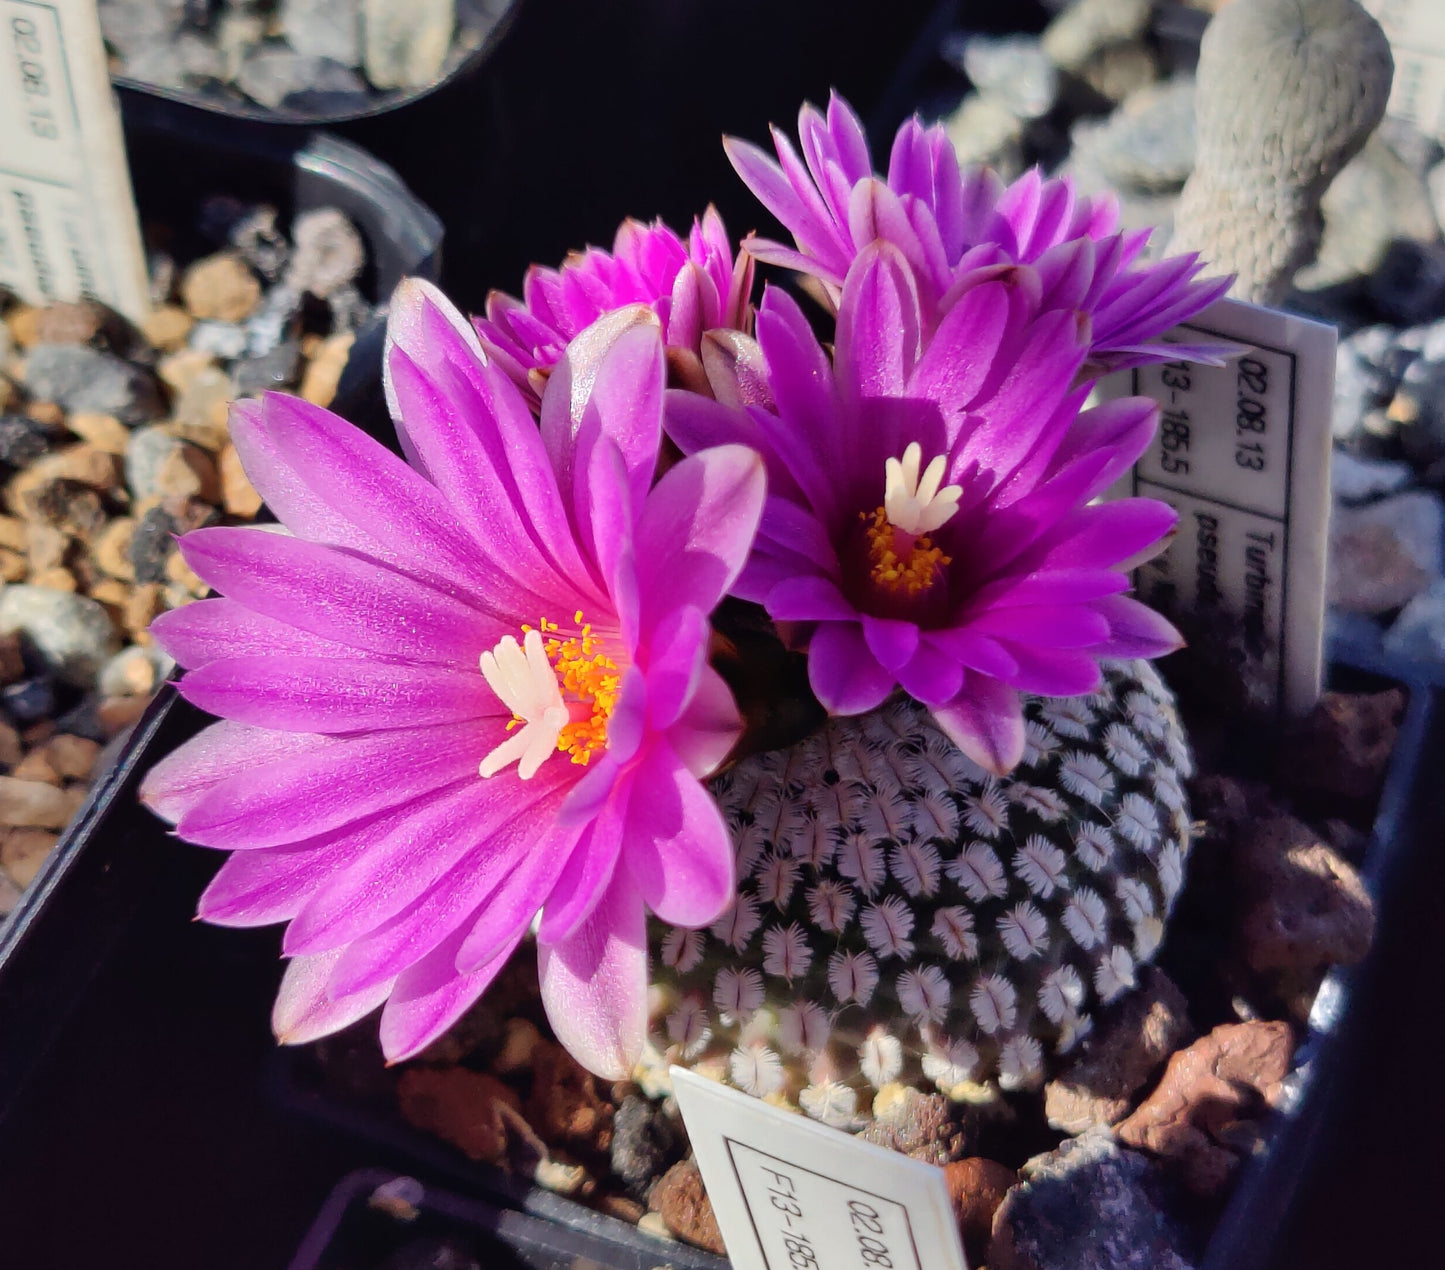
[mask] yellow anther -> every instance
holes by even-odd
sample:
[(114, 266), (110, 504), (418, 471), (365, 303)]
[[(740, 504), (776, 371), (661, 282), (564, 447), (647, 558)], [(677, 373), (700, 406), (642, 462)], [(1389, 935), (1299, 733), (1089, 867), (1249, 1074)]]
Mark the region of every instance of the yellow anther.
[(915, 597), (930, 588), (941, 570), (953, 562), (927, 535), (913, 535), (900, 530), (889, 521), (885, 508), (881, 505), (872, 514), (859, 512), (860, 519), (869, 523), (866, 532), (873, 581), (889, 590)]

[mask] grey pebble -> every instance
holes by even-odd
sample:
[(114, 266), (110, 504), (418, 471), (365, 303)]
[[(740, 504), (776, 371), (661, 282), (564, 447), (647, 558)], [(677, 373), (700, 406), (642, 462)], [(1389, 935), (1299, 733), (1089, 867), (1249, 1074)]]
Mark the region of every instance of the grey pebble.
[(1445, 662), (1445, 581), (1437, 581), (1410, 601), (1402, 610), (1385, 635), (1383, 645), (1386, 652), (1394, 656), (1415, 660), (1429, 660)]
[(130, 437), (124, 460), (125, 477), (127, 486), (133, 499), (140, 501), (157, 495), (159, 478), (167, 459), (184, 447), (186, 443), (166, 429), (165, 425), (158, 424), (135, 430)]
[(23, 415), (0, 415), (0, 463), (16, 468), (22, 468), (35, 461), (48, 451), (50, 443), (46, 431), (40, 424)]
[(1168, 192), (1180, 189), (1193, 169), (1196, 144), (1194, 112), (1195, 85), (1191, 77), (1179, 77), (1136, 91), (1102, 123), (1083, 119), (1072, 128), (1073, 161), (1082, 166), (1096, 167), (1112, 187), (1144, 193)]
[(1413, 473), (1408, 463), (1391, 460), (1365, 458), (1338, 450), (1332, 457), (1330, 477), (1332, 497), (1343, 503), (1351, 504), (1363, 503), (1400, 490), (1412, 481)]
[(994, 1250), (1005, 1240), (1012, 1254), (1008, 1264), (1018, 1270), (1190, 1270), (1192, 1263), (1184, 1256), (1185, 1237), (1154, 1199), (1156, 1167), (1144, 1156), (1120, 1147), (1106, 1129), (1097, 1128), (1062, 1143), (1056, 1151), (1028, 1160), (1022, 1170), (1027, 1182), (1009, 1191), (994, 1220)]
[(39, 344), (30, 350), (26, 363), (25, 384), (30, 393), (37, 398), (55, 402), (68, 412), (95, 412), (113, 415), (127, 426), (133, 426), (162, 413), (162, 397), (158, 383), (149, 370), (86, 346), (70, 344)]
[(299, 53), (327, 58), (346, 67), (357, 68), (361, 62), (362, 37), (359, 0), (282, 0), (279, 9), (281, 32), (288, 43)]
[(291, 235), (293, 247), (285, 279), (286, 286), (324, 299), (352, 283), (365, 264), (365, 246), (359, 233), (344, 213), (334, 208), (321, 208), (301, 213), (293, 222)]
[(210, 353), (223, 360), (231, 360), (242, 356), (248, 347), (249, 333), (245, 325), (211, 320), (200, 320), (192, 328), (188, 341), (190, 348)]
[(357, 94), (366, 99), (366, 85), (354, 71), (328, 58), (302, 54), (283, 47), (266, 46), (250, 54), (241, 66), (236, 82), (242, 91), (258, 103), (274, 110), (286, 104), (297, 105), (296, 99), (311, 95), (335, 93)]
[(978, 91), (995, 99), (1017, 118), (1025, 121), (1040, 118), (1052, 109), (1058, 97), (1058, 70), (1042, 51), (1037, 37), (1024, 35), (992, 36), (967, 35), (955, 37), (944, 45), (942, 55), (965, 73)]
[(0, 634), (24, 633), (49, 669), (71, 684), (90, 688), (103, 664), (118, 650), (120, 643), (113, 621), (104, 606), (87, 596), (27, 584), (11, 584), (0, 593)]
[(366, 77), (378, 89), (404, 89), (424, 86), (437, 79), (449, 50), (456, 21), (456, 0), (412, 0), (403, 6), (392, 0), (362, 0), (364, 43), (363, 61)]

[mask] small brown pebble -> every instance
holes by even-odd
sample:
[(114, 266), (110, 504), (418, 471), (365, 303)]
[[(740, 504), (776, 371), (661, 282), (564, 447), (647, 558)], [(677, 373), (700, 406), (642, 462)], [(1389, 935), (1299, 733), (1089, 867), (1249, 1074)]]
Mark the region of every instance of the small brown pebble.
[(52, 765), (43, 746), (33, 750), (25, 756), (10, 774), (14, 779), (43, 782), (58, 787), (62, 785), (62, 778)]
[(944, 1175), (949, 1197), (959, 1224), (969, 1266), (978, 1266), (985, 1260), (991, 1238), (994, 1215), (1008, 1190), (1019, 1182), (1016, 1171), (995, 1161), (981, 1157), (969, 1157), (944, 1166)]
[(55, 735), (46, 745), (45, 752), (51, 765), (63, 778), (71, 780), (89, 779), (100, 752), (100, 745), (91, 739), (66, 733)]
[(23, 553), (28, 549), (28, 526), (22, 519), (9, 516), (0, 516), (0, 547)]
[(209, 588), (189, 566), (179, 552), (173, 552), (166, 561), (165, 571), (169, 580), (185, 590), (190, 596), (198, 598), (205, 596)]
[(39, 342), (38, 327), (40, 310), (36, 307), (26, 304), (20, 304), (11, 308), (5, 315), (5, 322), (15, 344), (24, 350)]
[(612, 1192), (608, 1192), (594, 1198), (593, 1205), (605, 1214), (633, 1225), (637, 1224), (647, 1211), (640, 1202), (627, 1196)]
[(64, 567), (58, 566), (35, 573), (30, 580), (35, 585), (58, 591), (75, 592), (78, 588), (76, 579), (73, 573)]
[(163, 590), (159, 583), (148, 583), (137, 586), (133, 589), (122, 610), (122, 624), (127, 631), (133, 635), (146, 629), (154, 618), (163, 610), (162, 599)]
[(150, 311), (141, 323), (141, 331), (149, 342), (159, 350), (169, 352), (183, 347), (195, 320), (182, 307), (167, 304), (158, 306)]
[(314, 404), (324, 407), (329, 406), (334, 398), (355, 338), (350, 332), (326, 337), (308, 364), (303, 374), (299, 390), (301, 397)]
[(118, 622), (123, 622), (124, 608), (131, 595), (131, 589), (126, 583), (113, 578), (103, 577), (87, 586), (86, 594), (113, 610), (112, 617)]
[(597, 1079), (560, 1046), (545, 1042), (536, 1046), (532, 1089), (527, 1102), (527, 1118), (545, 1143), (551, 1146), (571, 1146), (604, 1151), (610, 1147), (613, 1109), (599, 1093)]
[(538, 1047), (542, 1042), (542, 1037), (535, 1025), (525, 1018), (513, 1018), (506, 1021), (501, 1049), (491, 1063), (492, 1070), (503, 1076), (531, 1071)]
[(649, 1198), (649, 1207), (660, 1215), (670, 1231), (679, 1238), (720, 1256), (726, 1256), (726, 1249), (710, 1202), (705, 1192), (700, 1172), (694, 1161), (686, 1160), (676, 1164), (658, 1181)]
[(1276, 816), (1252, 826), (1238, 841), (1235, 868), (1244, 915), (1239, 932), (1246, 960), (1255, 971), (1311, 971), (1333, 964), (1353, 964), (1364, 958), (1374, 934), (1374, 904), (1357, 871), (1319, 838), (1307, 824), (1288, 816)]
[(234, 253), (222, 252), (196, 262), (185, 271), (180, 282), (180, 294), (185, 307), (193, 317), (234, 323), (244, 321), (255, 309), (261, 295), (260, 283), (249, 267)]
[(1158, 967), (1144, 967), (1139, 987), (1104, 1012), (1095, 1028), (1054, 1079), (1045, 1086), (1045, 1114), (1051, 1126), (1072, 1134), (1081, 1133), (1092, 1125), (1112, 1125), (1128, 1114), (1135, 1094), (1174, 1051), (1194, 1038), (1186, 997)]
[(0, 684), (9, 685), (27, 676), (23, 656), (21, 635), (17, 632), (10, 632), (0, 635)]
[(134, 581), (135, 573), (130, 551), (137, 521), (127, 517), (117, 517), (110, 522), (96, 539), (92, 549), (96, 563), (102, 571), (111, 577), (123, 581)]
[(219, 463), (223, 505), (228, 513), (248, 519), (255, 516), (262, 504), (261, 496), (254, 488), (245, 473), (238, 453), (233, 445), (228, 443), (220, 452)]
[(0, 548), (0, 579), (6, 582), (19, 582), (25, 580), (29, 574), (29, 565), (24, 555), (7, 548)]
[(214, 461), (203, 448), (187, 442), (181, 442), (164, 460), (156, 477), (155, 491), (164, 499), (199, 499), (212, 504), (220, 499), (220, 484)]
[(25, 415), (35, 422), (53, 430), (58, 428), (64, 423), (64, 411), (57, 403), (46, 401), (34, 401), (25, 407)]
[(149, 703), (149, 699), (144, 697), (124, 696), (103, 698), (97, 706), (97, 717), (108, 739), (114, 737), (126, 728), (138, 721)]
[(124, 456), (130, 439), (130, 431), (113, 416), (99, 413), (79, 412), (68, 417), (68, 426), (70, 431), (98, 450), (117, 456)]
[(206, 367), (197, 370), (185, 387), (178, 394), (173, 407), (173, 416), (177, 427), (197, 443), (214, 452), (228, 438), (227, 419), (234, 392), (230, 378), (218, 368)]
[(54, 303), (41, 310), (36, 319), (36, 339), (37, 343), (87, 344), (102, 330), (103, 315), (95, 305), (83, 301), (76, 303), (62, 302)]
[(1395, 688), (1376, 694), (1326, 692), (1310, 715), (1291, 730), (1284, 745), (1278, 748), (1277, 772), (1281, 782), (1291, 789), (1336, 798), (1373, 800), (1381, 787), (1407, 700), (1402, 689)]
[(21, 740), (28, 749), (43, 744), (51, 738), (57, 731), (57, 726), (54, 720), (48, 719), (41, 719), (24, 729), (21, 733)]
[(397, 1090), (401, 1113), (408, 1122), (455, 1145), (473, 1160), (500, 1163), (506, 1158), (510, 1120), (504, 1115), (503, 1107), (520, 1115), (519, 1095), (495, 1077), (460, 1067), (435, 1068), (413, 1067), (403, 1072)]
[(36, 523), (29, 526), (27, 554), (31, 571), (38, 573), (61, 566), (69, 547), (69, 540), (65, 534), (52, 526)]
[(24, 752), (19, 735), (15, 728), (7, 722), (0, 720), (0, 765), (10, 768), (21, 761)]
[(177, 394), (183, 393), (201, 374), (215, 366), (214, 356), (202, 350), (186, 348), (163, 357), (157, 363), (157, 374)]
[(1278, 1100), (1282, 1082), (1288, 1071), (1294, 1043), (1290, 1026), (1284, 1022), (1254, 1021), (1221, 1025), (1189, 1047), (1172, 1056), (1158, 1087), (1115, 1132), (1122, 1143), (1160, 1155), (1188, 1189), (1203, 1196), (1216, 1195), (1227, 1185), (1240, 1159), (1220, 1141), (1238, 1122), (1261, 1118)]
[(88, 782), (72, 782), (64, 786), (63, 791), (67, 808), (67, 825), (74, 819), (89, 796), (90, 792), (90, 786)]
[(0, 840), (0, 864), (14, 885), (23, 890), (31, 883), (47, 857), (58, 842), (58, 834), (40, 829), (15, 828), (5, 831)]
[(61, 791), (52, 785), (39, 781), (18, 779), (8, 776), (0, 777), (0, 825), (46, 829), (60, 829), (67, 823), (69, 817), (65, 801)]

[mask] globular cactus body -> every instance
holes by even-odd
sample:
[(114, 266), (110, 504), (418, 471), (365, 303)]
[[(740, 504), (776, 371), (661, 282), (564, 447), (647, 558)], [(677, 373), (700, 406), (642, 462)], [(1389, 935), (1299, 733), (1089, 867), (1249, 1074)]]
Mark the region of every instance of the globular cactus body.
[(1189, 832), (1184, 790), (1190, 760), (1170, 694), (1147, 663), (1106, 663), (1104, 686), (1091, 697), (1029, 701), (1026, 759), (1008, 778), (995, 779), (965, 758), (916, 702), (899, 696), (865, 717), (832, 720), (792, 748), (747, 758), (712, 783), (736, 842), (739, 884), (735, 906), (708, 930), (653, 927), (653, 1060), (681, 1063), (840, 1127), (858, 1127), (866, 1118), (873, 1091), (900, 1080), (965, 1098), (990, 1077), (1007, 1090), (1038, 1083), (1050, 1053), (1068, 1051), (1091, 1027), (1092, 1012), (1132, 987), (1137, 965), (1153, 956), (1182, 879)]

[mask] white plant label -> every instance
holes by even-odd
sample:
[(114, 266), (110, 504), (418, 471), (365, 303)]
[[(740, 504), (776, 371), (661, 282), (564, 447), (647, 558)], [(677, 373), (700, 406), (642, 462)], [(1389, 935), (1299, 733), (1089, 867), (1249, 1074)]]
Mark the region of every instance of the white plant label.
[(730, 1259), (736, 1270), (968, 1270), (942, 1170), (872, 1144), (674, 1066), (670, 1072), (681, 1112)]
[(1111, 494), (1144, 496), (1167, 502), (1179, 512), (1179, 527), (1167, 550), (1136, 570), (1138, 597), (1167, 614), (1194, 617), (1216, 637), (1227, 638), (1259, 703), (1292, 714), (1306, 714), (1318, 699), (1321, 682), (1332, 404), (1337, 332), (1334, 327), (1282, 312), (1223, 299), (1167, 339), (1234, 342), (1245, 350), (1221, 368), (1176, 361), (1120, 372), (1101, 382), (1099, 396), (1146, 395), (1160, 403), (1160, 429), (1150, 449)]
[(92, 297), (139, 321), (148, 309), (146, 270), (118, 113), (112, 96), (95, 0), (0, 0), (0, 283), (34, 305)]
[(1395, 64), (1391, 93), (1387, 106), (1387, 113), (1413, 123), (1424, 133), (1445, 141), (1445, 4), (1440, 0), (1363, 0), (1364, 6), (1379, 23), (1389, 41)]

